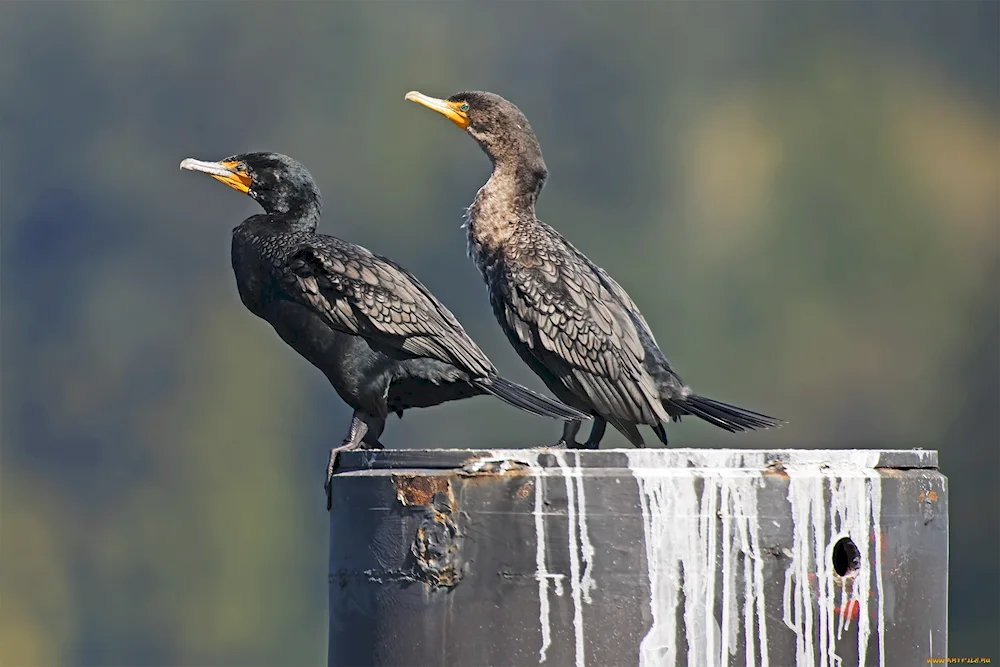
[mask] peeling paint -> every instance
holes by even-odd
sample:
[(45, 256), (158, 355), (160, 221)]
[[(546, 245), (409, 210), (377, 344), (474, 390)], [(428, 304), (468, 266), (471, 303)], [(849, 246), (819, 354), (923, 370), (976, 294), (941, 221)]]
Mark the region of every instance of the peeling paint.
[(462, 545), (464, 537), (454, 520), (453, 515), (458, 509), (450, 478), (444, 475), (424, 475), (392, 474), (391, 480), (396, 493), (396, 498), (400, 505), (422, 511), (424, 516), (414, 535), (410, 550), (413, 557), (411, 574), (406, 575), (414, 581), (421, 581), (434, 587), (455, 587), (463, 578)]
[(471, 461), (461, 468), (461, 474), (467, 476), (487, 474), (502, 475), (512, 471), (518, 470), (526, 466), (531, 467), (531, 464), (526, 462), (523, 456), (514, 458), (500, 454), (496, 454), (490, 456), (477, 458)]
[(391, 477), (393, 485), (396, 491), (397, 500), (404, 506), (422, 505), (431, 505), (434, 501), (434, 494), (442, 494), (452, 500), (453, 496), (450, 481), (445, 475), (409, 475), (393, 474)]
[(415, 562), (415, 572), (416, 578), (435, 587), (453, 587), (460, 582), (464, 574), (461, 553), (463, 536), (449, 513), (432, 510), (417, 529), (411, 549)]

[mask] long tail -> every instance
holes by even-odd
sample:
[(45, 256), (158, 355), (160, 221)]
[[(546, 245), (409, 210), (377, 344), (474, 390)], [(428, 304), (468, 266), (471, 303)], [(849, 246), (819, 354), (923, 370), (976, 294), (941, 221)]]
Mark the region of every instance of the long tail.
[(693, 415), (723, 429), (732, 432), (772, 428), (780, 426), (788, 422), (776, 418), (711, 399), (692, 394), (684, 398), (673, 398), (665, 400), (664, 404), (673, 415)]
[(472, 381), (475, 385), (511, 405), (518, 408), (537, 415), (571, 421), (590, 419), (589, 415), (499, 376), (493, 377)]

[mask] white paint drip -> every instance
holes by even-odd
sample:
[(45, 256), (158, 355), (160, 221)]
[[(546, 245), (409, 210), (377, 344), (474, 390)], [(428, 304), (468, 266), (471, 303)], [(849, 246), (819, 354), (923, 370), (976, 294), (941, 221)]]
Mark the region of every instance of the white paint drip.
[[(759, 522), (757, 502), (757, 495), (763, 482), (758, 469), (742, 470), (743, 475), (722, 478), (721, 494), (723, 498), (722, 507), (727, 508), (730, 515), (722, 514), (724, 525), (735, 526), (736, 534), (723, 542), (725, 553), (730, 554), (730, 559), (738, 553), (742, 554), (744, 582), (744, 588), (749, 594), (744, 601), (744, 636), (745, 664), (769, 667), (768, 644), (765, 609), (764, 584), (764, 559), (758, 532)], [(730, 579), (725, 588), (730, 591), (724, 618), (732, 618), (732, 629), (729, 638), (729, 655), (734, 655), (738, 640), (735, 575), (736, 567), (729, 568)], [(728, 663), (728, 657), (723, 650), (721, 662)]]
[[(763, 452), (742, 452), (703, 450), (628, 450), (629, 466), (639, 486), (650, 587), (650, 608), (654, 623), (640, 644), (639, 667), (667, 666), (677, 664), (677, 612), (683, 589), (684, 601), (683, 617), (688, 650), (687, 665), (726, 665), (735, 653), (739, 636), (739, 610), (736, 598), (735, 563), (742, 556), (744, 580), (743, 628), (746, 665), (768, 666), (766, 622), (764, 615), (763, 560), (759, 541), (756, 499), (765, 462)], [(715, 619), (715, 588), (721, 577), (722, 592), (721, 620)], [(698, 492), (697, 480), (702, 479), (702, 491)], [(719, 536), (719, 517), (723, 527)]]
[(489, 463), (499, 463), (502, 470), (509, 470), (513, 463), (521, 463), (530, 466), (535, 483), (535, 495), (533, 512), (536, 535), (536, 571), (535, 576), (539, 589), (539, 622), (542, 638), (542, 642), (539, 651), (539, 663), (544, 663), (547, 658), (547, 651), (551, 644), (551, 627), (549, 595), (549, 580), (555, 578), (555, 591), (557, 595), (562, 596), (561, 575), (551, 575), (547, 569), (545, 528), (545, 502), (546, 488), (545, 479), (546, 473), (539, 460), (540, 453), (523, 450), (501, 450), (490, 452), (489, 456), (477, 460), (468, 466), (469, 470), (477, 471), (484, 469)]
[[(796, 634), (796, 664), (815, 664), (825, 667), (842, 666), (843, 660), (837, 653), (837, 642), (848, 628), (855, 608), (858, 614), (857, 651), (863, 665), (872, 631), (869, 603), (873, 573), (879, 608), (877, 626), (880, 667), (884, 667), (884, 617), (881, 566), (881, 477), (875, 469), (880, 457), (878, 452), (843, 451), (834, 456), (824, 452), (815, 452), (784, 462), (789, 478), (788, 499), (791, 505), (793, 532), (791, 563), (785, 574), (783, 597), (783, 618), (785, 625)], [(862, 556), (862, 568), (852, 579), (849, 594), (843, 582), (839, 587), (839, 616), (833, 611), (838, 587), (832, 568), (833, 546), (845, 536), (853, 542)], [(811, 572), (817, 586), (814, 594), (810, 576)], [(874, 568), (867, 561), (874, 551)]]
[(878, 611), (878, 624), (877, 628), (879, 648), (879, 667), (885, 667), (885, 642), (884, 638), (885, 622), (885, 611), (884, 607), (885, 591), (883, 584), (882, 554), (881, 509), (882, 504), (881, 489), (881, 475), (871, 467), (866, 472), (871, 480), (871, 524), (873, 532), (875, 557), (874, 562)]
[(535, 481), (534, 519), (536, 534), (536, 577), (539, 587), (539, 622), (543, 640), (539, 652), (539, 663), (545, 662), (552, 642), (549, 582), (553, 582), (555, 595), (562, 598), (564, 591), (562, 581), (565, 576), (548, 572), (546, 546), (546, 516), (545, 503), (547, 491), (545, 478), (550, 474), (540, 463), (540, 455), (546, 452), (555, 458), (565, 482), (567, 501), (568, 549), (570, 563), (570, 593), (574, 608), (574, 650), (576, 667), (585, 667), (585, 639), (583, 615), (583, 605), (592, 603), (591, 592), (596, 584), (593, 577), (594, 551), (587, 526), (587, 512), (580, 452), (575, 452), (574, 466), (569, 465), (566, 450), (551, 450), (544, 452), (521, 450), (496, 450), (464, 467), (468, 472), (479, 472), (496, 463), (496, 469), (502, 473), (512, 469), (517, 463), (529, 466)]
[(586, 532), (586, 511), (584, 505), (578, 498), (578, 490), (582, 490), (582, 476), (579, 464), (579, 453), (576, 454), (576, 467), (572, 470), (566, 460), (566, 450), (556, 450), (552, 452), (564, 476), (567, 499), (568, 546), (570, 562), (570, 588), (574, 611), (573, 621), (575, 646), (574, 653), (576, 667), (584, 667), (586, 662), (583, 617), (583, 577), (581, 570), (582, 535)]
[(545, 493), (544, 472), (539, 463), (536, 455), (532, 468), (535, 478), (535, 493), (534, 516), (536, 535), (536, 580), (538, 581), (540, 606), (539, 611), (539, 619), (542, 635), (542, 642), (539, 652), (539, 663), (545, 662), (547, 650), (551, 643), (551, 634), (549, 601), (548, 596), (548, 576), (546, 560), (546, 551), (544, 511), (544, 499)]
[[(629, 466), (638, 483), (649, 575), (652, 625), (640, 644), (639, 667), (667, 666), (677, 664), (677, 614), (683, 589), (688, 665), (726, 665), (738, 646), (740, 630), (735, 575), (742, 557), (744, 665), (769, 667), (762, 551), (758, 531), (757, 496), (766, 462), (764, 451), (668, 450), (626, 450)], [(872, 630), (868, 608), (873, 573), (878, 601), (877, 626), (880, 667), (884, 667), (884, 611), (881, 552), (879, 452), (794, 451), (783, 463), (789, 477), (789, 500), (792, 511), (793, 544), (782, 597), (784, 622), (796, 635), (797, 664), (842, 665), (835, 643), (850, 626), (853, 605), (858, 607), (858, 651), (863, 662)], [(562, 575), (547, 572), (545, 503), (547, 470), (540, 465), (541, 452), (555, 456), (566, 482), (570, 564), (570, 590), (573, 601), (577, 667), (584, 667), (582, 603), (591, 601), (593, 553), (586, 525), (586, 507), (579, 452), (571, 468), (563, 451), (497, 450), (481, 463), (511, 461), (528, 465), (535, 479), (536, 579), (539, 585), (539, 621), (542, 635), (539, 662), (544, 662), (551, 643), (549, 580), (553, 581), (556, 596), (562, 596)], [(874, 568), (866, 566), (854, 577), (850, 593), (840, 586), (840, 617), (832, 609), (837, 592), (831, 570), (831, 548), (842, 535), (851, 538), (865, 558), (874, 551)], [(715, 588), (721, 582), (721, 620), (715, 616)], [(810, 587), (810, 565), (819, 584), (815, 598)], [(829, 505), (823, 491), (829, 487)], [(703, 482), (700, 494), (696, 480)]]
[(589, 538), (589, 532), (587, 528), (587, 512), (584, 486), (581, 464), (580, 451), (575, 452), (576, 460), (575, 472), (578, 508), (578, 527), (583, 568), (581, 584), (584, 601), (588, 604), (592, 603), (591, 591), (595, 584), (592, 574), (593, 568), (594, 549)]

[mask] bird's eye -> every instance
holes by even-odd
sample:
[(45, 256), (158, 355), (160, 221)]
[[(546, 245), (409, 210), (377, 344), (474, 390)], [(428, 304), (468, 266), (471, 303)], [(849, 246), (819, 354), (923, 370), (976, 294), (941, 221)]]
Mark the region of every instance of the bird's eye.
[(470, 107), (470, 106), (467, 102), (463, 102), (460, 106), (459, 109), (464, 112), (465, 112), (469, 111)]
[(247, 169), (247, 164), (244, 162), (240, 162), (236, 167), (237, 172), (246, 173), (248, 168)]

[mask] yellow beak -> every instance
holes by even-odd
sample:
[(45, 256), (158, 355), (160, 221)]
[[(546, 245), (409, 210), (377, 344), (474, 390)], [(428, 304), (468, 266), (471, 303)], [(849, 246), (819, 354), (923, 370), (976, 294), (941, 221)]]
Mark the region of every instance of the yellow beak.
[(416, 91), (412, 91), (406, 94), (405, 99), (417, 103), (444, 115), (463, 130), (468, 128), (471, 122), (466, 112), (460, 110), (461, 102), (453, 102), (428, 96)]
[(241, 173), (236, 171), (237, 162), (210, 162), (187, 158), (180, 163), (180, 169), (199, 171), (210, 175), (217, 180), (245, 194), (249, 192), (253, 179), (247, 174)]

